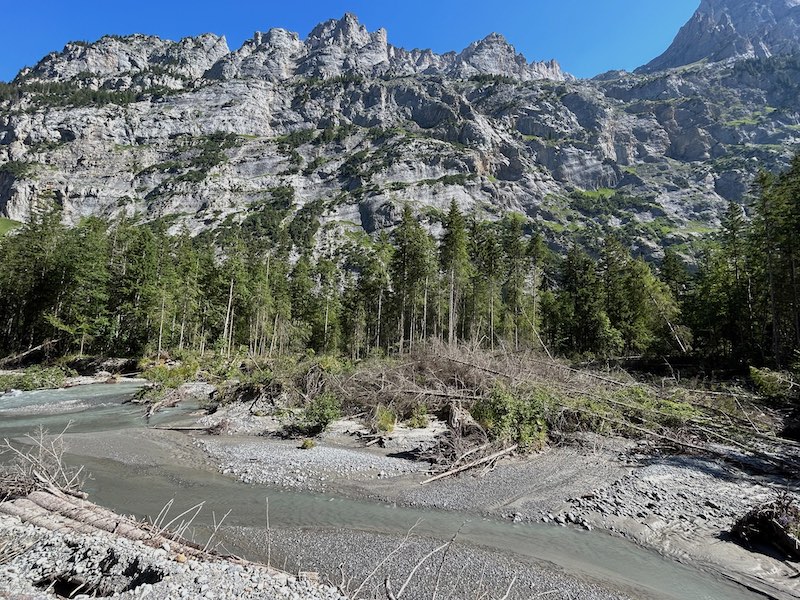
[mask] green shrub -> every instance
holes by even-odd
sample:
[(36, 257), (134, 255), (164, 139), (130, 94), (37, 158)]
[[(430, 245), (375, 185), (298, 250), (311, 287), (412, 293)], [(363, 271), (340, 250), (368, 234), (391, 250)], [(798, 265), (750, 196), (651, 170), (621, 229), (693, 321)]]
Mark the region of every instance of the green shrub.
[(341, 417), (341, 404), (338, 398), (330, 392), (325, 392), (312, 399), (308, 404), (305, 410), (305, 420), (309, 426), (317, 428), (323, 431), (333, 422)]
[(347, 361), (340, 358), (333, 354), (323, 354), (318, 357), (317, 362), (320, 369), (325, 373), (334, 375), (343, 373), (349, 370), (351, 365)]
[(52, 389), (59, 388), (63, 386), (67, 377), (77, 374), (72, 370), (59, 367), (50, 367), (34, 366), (26, 369), (21, 373), (0, 375), (0, 391), (4, 392), (14, 389), (24, 391), (28, 391), (40, 389)]
[(427, 427), (429, 424), (429, 419), (426, 404), (420, 403), (413, 408), (412, 413), (407, 422), (410, 427), (419, 429)]
[(316, 445), (316, 443), (313, 439), (309, 438), (305, 438), (307, 439), (304, 439), (300, 446), (300, 449), (307, 450), (313, 449)]
[(777, 372), (766, 368), (760, 369), (751, 366), (749, 370), (751, 379), (758, 392), (768, 398), (781, 398), (789, 396), (793, 385), (791, 378), (788, 374)]
[(517, 395), (516, 391), (498, 384), (488, 397), (477, 402), (471, 411), (472, 415), (486, 430), (492, 439), (506, 443), (518, 443), (520, 450), (534, 450), (542, 447), (547, 437), (548, 428), (546, 416), (552, 400), (543, 390), (535, 390), (522, 396)]
[(187, 382), (191, 381), (197, 378), (199, 367), (197, 360), (187, 360), (175, 366), (171, 367), (164, 365), (154, 365), (143, 372), (141, 376), (150, 381), (156, 383), (165, 388), (176, 388)]
[(376, 428), (380, 431), (389, 433), (393, 431), (397, 420), (397, 414), (390, 408), (379, 404), (376, 410), (375, 420)]
[(291, 148), (297, 148), (303, 145), (311, 142), (315, 140), (318, 134), (316, 130), (312, 128), (304, 129), (296, 130), (276, 139), (276, 141), (279, 145)]
[(0, 174), (7, 174), (16, 180), (23, 179), (29, 176), (37, 165), (36, 163), (25, 161), (10, 161), (0, 165)]

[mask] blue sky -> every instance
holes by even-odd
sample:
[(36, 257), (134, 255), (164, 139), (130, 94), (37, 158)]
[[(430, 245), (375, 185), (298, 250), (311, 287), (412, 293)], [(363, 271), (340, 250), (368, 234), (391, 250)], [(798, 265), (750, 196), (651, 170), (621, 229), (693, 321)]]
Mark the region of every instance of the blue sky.
[(504, 34), (514, 46), (530, 60), (557, 59), (566, 70), (580, 77), (590, 77), (613, 68), (633, 69), (662, 53), (699, 4), (700, 0), (408, 0), (269, 0), (253, 1), (215, 0), (7, 0), (4, 7), (3, 48), (0, 54), (0, 80), (12, 80), (21, 67), (34, 64), (43, 56), (72, 40), (94, 41), (105, 34), (149, 33), (172, 39), (208, 32), (226, 35), (230, 48), (235, 49), (255, 31), (279, 26), (306, 36), (316, 23), (352, 11), (370, 30), (386, 27), (391, 44), (408, 48), (431, 48), (438, 52), (460, 49), (494, 31)]

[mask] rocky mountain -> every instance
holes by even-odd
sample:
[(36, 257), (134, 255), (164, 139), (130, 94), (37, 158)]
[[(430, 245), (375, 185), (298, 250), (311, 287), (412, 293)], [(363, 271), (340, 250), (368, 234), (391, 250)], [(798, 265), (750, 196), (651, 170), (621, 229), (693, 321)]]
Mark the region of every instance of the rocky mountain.
[[(458, 53), (436, 54), (429, 50), (405, 50), (388, 44), (386, 30), (380, 29), (371, 33), (350, 13), (339, 20), (330, 20), (315, 27), (304, 41), (295, 33), (280, 29), (272, 29), (266, 33), (258, 32), (234, 52), (229, 51), (225, 38), (209, 34), (172, 43), (152, 36), (137, 35), (125, 37), (107, 36), (93, 44), (70, 43), (60, 52), (51, 53), (31, 69), (24, 69), (16, 79), (21, 82), (71, 81), (80, 76), (91, 77), (96, 85), (115, 88), (126, 87), (144, 74), (168, 75), (186, 81), (199, 79), (214, 80), (256, 79), (273, 82), (287, 81), (297, 77), (328, 79), (341, 76), (394, 77), (422, 75), (461, 78), (479, 75), (508, 75), (523, 81), (546, 79), (561, 81), (569, 78), (555, 61), (528, 63), (501, 35), (493, 34)], [(172, 87), (181, 87), (174, 81), (168, 81)]]
[[(590, 80), (576, 80), (552, 61), (528, 63), (502, 36), (493, 34), (458, 53), (437, 54), (427, 50), (407, 50), (390, 45), (385, 30), (370, 32), (351, 15), (319, 25), (304, 39), (281, 28), (258, 34), (231, 52), (223, 38), (209, 34), (174, 42), (148, 36), (105, 37), (91, 44), (73, 42), (0, 87), (0, 216), (23, 221), (42, 203), (57, 201), (71, 222), (88, 215), (166, 220), (174, 230), (219, 229), (249, 222), (281, 205), (281, 218), (309, 223), (318, 240), (331, 240), (348, 230), (373, 232), (396, 224), (403, 203), (412, 203), (432, 227), (450, 199), (491, 219), (510, 209), (527, 214), (555, 245), (596, 240), (609, 227), (647, 254), (659, 254), (664, 243), (690, 250), (694, 238), (714, 227), (727, 202), (744, 200), (756, 170), (784, 165), (800, 139), (800, 59), (793, 55), (748, 57), (641, 73), (611, 72)], [(717, 6), (737, 15), (738, 0), (705, 0), (697, 14)], [(759, 0), (764, 14), (782, 2)]]
[(723, 61), (727, 59), (763, 58), (800, 52), (800, 0), (704, 0), (692, 18), (681, 30), (668, 50), (641, 69), (644, 73), (683, 66), (702, 60), (713, 62)]

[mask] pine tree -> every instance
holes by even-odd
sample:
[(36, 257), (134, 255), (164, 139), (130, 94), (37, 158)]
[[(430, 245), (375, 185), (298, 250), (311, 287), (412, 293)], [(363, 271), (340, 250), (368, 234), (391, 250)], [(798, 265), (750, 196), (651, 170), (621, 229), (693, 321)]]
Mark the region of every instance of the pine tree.
[(501, 239), (504, 256), (504, 267), (505, 277), (503, 283), (503, 298), (507, 309), (508, 329), (511, 333), (511, 338), (514, 349), (519, 351), (521, 339), (521, 330), (523, 326), (523, 319), (525, 283), (530, 265), (526, 252), (527, 248), (523, 235), (524, 218), (519, 213), (512, 213), (505, 216), (501, 222)]
[(315, 323), (319, 320), (319, 308), (315, 292), (315, 282), (313, 278), (313, 271), (310, 259), (307, 254), (303, 254), (298, 260), (291, 273), (290, 280), (291, 306), (294, 331), (297, 337), (295, 341), (305, 346), (311, 338)]
[[(69, 257), (69, 267), (65, 271), (65, 276), (61, 289), (63, 295), (54, 311), (48, 315), (50, 322), (58, 329), (73, 336), (81, 357), (89, 344), (98, 338), (103, 338), (107, 332), (109, 324), (108, 304), (109, 264), (109, 250), (106, 224), (96, 218), (84, 219), (76, 228), (68, 231), (63, 248), (65, 255)], [(102, 339), (98, 349), (104, 346)]]
[(503, 307), (501, 293), (503, 254), (496, 225), (492, 223), (474, 221), (471, 226), (470, 245), (470, 256), (473, 268), (471, 270), (471, 303), (470, 320), (473, 340), (478, 341), (483, 338), (483, 331), (486, 327), (489, 346), (493, 351), (498, 338), (497, 331), (500, 317), (503, 313)]
[[(410, 208), (407, 204), (403, 210), (401, 222), (394, 234), (394, 251), (390, 268), (395, 310), (399, 351), (404, 352), (407, 339), (412, 345), (416, 334), (416, 322), (418, 315), (424, 321), (426, 316), (428, 283), (432, 273), (432, 244), (428, 235), (413, 216)], [(426, 324), (422, 323), (423, 337)]]
[(444, 282), (448, 291), (448, 305), (447, 309), (448, 321), (448, 342), (451, 346), (455, 344), (457, 338), (459, 310), (463, 295), (463, 291), (469, 276), (468, 238), (465, 220), (455, 201), (451, 200), (448, 213), (443, 223), (444, 231), (440, 246), (440, 269), (444, 276)]
[(339, 270), (335, 262), (326, 258), (318, 260), (317, 269), (319, 280), (319, 309), (322, 313), (322, 317), (315, 325), (314, 340), (312, 346), (319, 350), (327, 352), (331, 351), (338, 347), (340, 339), (340, 332), (341, 301), (340, 292), (341, 287)]
[(582, 250), (573, 246), (562, 264), (560, 288), (546, 318), (548, 337), (553, 345), (565, 354), (613, 355), (621, 350), (623, 343), (620, 333), (612, 327), (610, 320), (604, 309), (602, 280), (597, 276), (597, 264)]

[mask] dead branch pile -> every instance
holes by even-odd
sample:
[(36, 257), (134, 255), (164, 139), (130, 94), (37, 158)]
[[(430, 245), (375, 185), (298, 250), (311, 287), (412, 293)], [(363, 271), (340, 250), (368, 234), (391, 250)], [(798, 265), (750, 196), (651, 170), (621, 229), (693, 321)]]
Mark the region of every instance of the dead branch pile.
[(787, 493), (782, 493), (774, 500), (764, 505), (757, 506), (737, 521), (732, 528), (732, 533), (747, 545), (764, 544), (775, 548), (785, 554), (787, 558), (795, 560), (800, 559), (800, 540), (797, 535), (800, 531), (800, 508)]
[(366, 362), (351, 374), (328, 379), (325, 384), (358, 410), (373, 410), (380, 405), (391, 407), (400, 418), (407, 418), (420, 403), (449, 423), (449, 434), (429, 458), (443, 468), (458, 466), (468, 455), (471, 460), (478, 460), (507, 447), (515, 440), (493, 440), (470, 414), (476, 403), (487, 398), (499, 386), (509, 388), (522, 398), (541, 392), (547, 396), (549, 406), (544, 417), (550, 438), (558, 440), (581, 431), (645, 438), (680, 452), (711, 454), (758, 468), (793, 473), (800, 472), (800, 444), (779, 437), (775, 432), (780, 426), (758, 398), (740, 389), (692, 389), (669, 380), (662, 380), (660, 385), (638, 381), (622, 370), (603, 372), (575, 368), (536, 353), (491, 353), (484, 350), (433, 344), (416, 347), (411, 353), (393, 361)]
[(380, 406), (388, 406), (401, 419), (408, 419), (420, 405), (447, 423), (449, 432), (439, 440), (439, 444), (421, 457), (430, 461), (446, 472), (453, 469), (461, 471), (466, 464), (474, 464), (491, 468), (497, 460), (491, 457), (499, 452), (501, 456), (507, 455), (514, 440), (495, 439), (473, 418), (472, 410), (476, 403), (488, 397), (497, 386), (571, 386), (615, 389), (630, 384), (630, 378), (618, 379), (575, 370), (533, 353), (493, 353), (461, 346), (457, 348), (436, 342), (415, 348), (410, 354), (394, 360), (362, 363), (353, 373), (328, 380), (327, 385), (357, 411), (374, 412)]
[(81, 488), (84, 481), (83, 467), (74, 469), (67, 467), (63, 457), (65, 452), (64, 435), (71, 424), (70, 422), (59, 434), (52, 436), (41, 427), (33, 434), (26, 434), (23, 445), (13, 443), (5, 438), (0, 446), (0, 454), (7, 454), (12, 456), (10, 463), (0, 471), (0, 500), (11, 500), (26, 496), (33, 490), (54, 488), (68, 494), (82, 496)]

